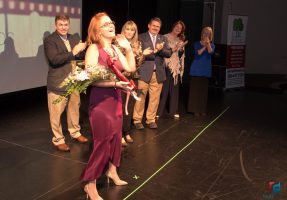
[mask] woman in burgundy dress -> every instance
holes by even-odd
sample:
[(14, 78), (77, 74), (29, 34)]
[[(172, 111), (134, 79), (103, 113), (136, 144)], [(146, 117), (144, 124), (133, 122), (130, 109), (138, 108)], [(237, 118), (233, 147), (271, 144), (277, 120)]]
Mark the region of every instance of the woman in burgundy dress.
[[(110, 178), (116, 185), (126, 185), (127, 183), (119, 178), (117, 172), (117, 168), (120, 164), (121, 151), (122, 123), (122, 112), (121, 89), (129, 90), (128, 82), (118, 81), (104, 81), (100, 82), (94, 82), (90, 95), (89, 116), (90, 124), (93, 136), (93, 150), (90, 156), (88, 163), (81, 176), (81, 180), (87, 182), (84, 189), (90, 199), (102, 199), (99, 195), (96, 186), (96, 180), (105, 173), (109, 181)], [(86, 66), (93, 67), (108, 67), (108, 59), (112, 59), (117, 69), (131, 72), (135, 71), (135, 61), (133, 52), (129, 43), (123, 36), (116, 36), (120, 46), (126, 50), (126, 55), (124, 56), (117, 47), (111, 44), (115, 36), (115, 27), (113, 22), (106, 13), (102, 12), (95, 15), (91, 21), (88, 30), (88, 36), (87, 41), (89, 45), (85, 59)]]

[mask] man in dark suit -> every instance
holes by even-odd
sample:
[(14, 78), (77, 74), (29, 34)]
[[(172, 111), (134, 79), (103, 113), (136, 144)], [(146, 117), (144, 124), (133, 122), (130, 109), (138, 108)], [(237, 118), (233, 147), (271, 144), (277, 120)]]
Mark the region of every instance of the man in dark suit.
[(80, 96), (79, 92), (75, 92), (68, 97), (62, 100), (61, 102), (54, 104), (53, 103), (59, 96), (65, 92), (65, 87), (61, 87), (59, 86), (64, 80), (71, 73), (73, 68), (71, 62), (72, 60), (84, 58), (84, 51), (86, 47), (86, 44), (81, 42), (79, 35), (72, 35), (68, 33), (70, 25), (70, 21), (69, 16), (62, 14), (55, 17), (55, 32), (48, 36), (44, 40), (44, 46), (45, 54), (49, 63), (49, 68), (47, 80), (48, 110), (49, 108), (50, 123), (54, 136), (52, 139), (53, 144), (61, 151), (68, 151), (70, 150), (69, 146), (65, 143), (65, 138), (62, 131), (61, 120), (61, 116), (65, 109), (67, 110), (67, 117), (68, 129), (71, 136), (79, 142), (84, 143), (88, 141), (80, 132), (79, 118)]
[(139, 67), (140, 78), (138, 82), (138, 88), (142, 91), (141, 96), (141, 101), (137, 101), (134, 108), (134, 112), (133, 116), (134, 124), (136, 129), (143, 129), (142, 119), (143, 117), (145, 105), (145, 99), (148, 91), (149, 95), (149, 102), (148, 107), (146, 113), (146, 123), (148, 127), (153, 129), (158, 127), (155, 121), (156, 114), (158, 107), (162, 85), (166, 78), (165, 66), (164, 62), (164, 58), (168, 58), (172, 55), (172, 51), (167, 42), (167, 40), (164, 36), (159, 34), (162, 22), (159, 18), (152, 18), (148, 25), (148, 31), (139, 35), (139, 39), (141, 43), (143, 49), (150, 48), (154, 50), (152, 54), (146, 55), (144, 63)]

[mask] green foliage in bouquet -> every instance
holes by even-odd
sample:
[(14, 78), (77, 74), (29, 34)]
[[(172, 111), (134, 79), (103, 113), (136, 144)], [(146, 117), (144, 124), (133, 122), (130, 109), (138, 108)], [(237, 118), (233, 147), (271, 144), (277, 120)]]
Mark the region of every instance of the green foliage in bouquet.
[(88, 86), (97, 81), (116, 81), (116, 76), (110, 69), (106, 67), (101, 65), (93, 66), (85, 66), (78, 63), (76, 63), (74, 67), (74, 72), (69, 75), (59, 86), (60, 87), (66, 87), (66, 91), (64, 94), (60, 95), (60, 97), (53, 101), (53, 104), (56, 104), (60, 102), (65, 98), (72, 94), (73, 92), (77, 91), (81, 93), (87, 94), (86, 93)]

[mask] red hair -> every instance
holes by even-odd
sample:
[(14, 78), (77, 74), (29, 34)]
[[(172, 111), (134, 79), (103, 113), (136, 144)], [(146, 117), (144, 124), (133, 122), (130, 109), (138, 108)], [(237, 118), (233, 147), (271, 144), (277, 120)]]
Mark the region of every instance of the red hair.
[(99, 31), (100, 27), (100, 19), (104, 16), (108, 16), (107, 13), (103, 12), (102, 12), (95, 14), (91, 20), (89, 25), (88, 30), (87, 42), (89, 45), (94, 43), (98, 43), (98, 44), (102, 45), (102, 43), (100, 37)]

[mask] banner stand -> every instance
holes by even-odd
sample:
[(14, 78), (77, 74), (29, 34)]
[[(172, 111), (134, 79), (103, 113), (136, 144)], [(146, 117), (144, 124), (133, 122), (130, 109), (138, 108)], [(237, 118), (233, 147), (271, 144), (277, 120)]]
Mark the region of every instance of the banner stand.
[(213, 74), (210, 85), (214, 87), (220, 87), (224, 89), (236, 88), (245, 87), (245, 70), (244, 72), (245, 64), (245, 53), (246, 47), (245, 43), (246, 37), (246, 31), (248, 18), (247, 16), (233, 15), (228, 15), (228, 25), (227, 40), (227, 44), (216, 44), (216, 49), (212, 59), (213, 65)]

